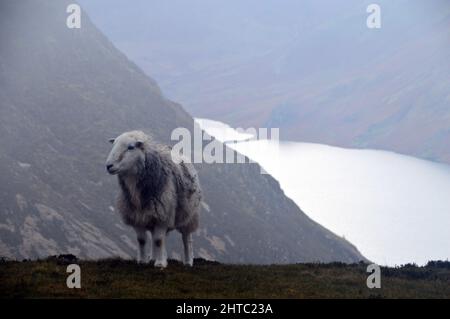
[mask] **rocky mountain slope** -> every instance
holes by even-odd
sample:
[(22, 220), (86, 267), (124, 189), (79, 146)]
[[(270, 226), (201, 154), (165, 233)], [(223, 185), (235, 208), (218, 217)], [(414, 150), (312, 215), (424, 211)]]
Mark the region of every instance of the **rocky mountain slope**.
[(351, 0), (339, 2), (332, 0), (220, 1), (213, 4), (206, 0), (182, 1), (137, 1), (133, 7), (122, 0), (94, 1), (84, 1), (101, 29), (128, 55), (149, 74), (155, 76), (168, 96), (180, 101), (194, 116), (220, 120), (235, 127), (262, 126), (280, 127), (280, 134), (283, 139), (323, 143), (347, 147), (363, 147), (390, 150), (450, 164), (450, 27), (450, 2), (445, 0), (422, 1), (418, 0), (377, 1), (381, 8), (381, 29), (367, 29), (366, 22), (368, 15), (365, 8), (374, 1)]
[[(181, 106), (165, 98), (156, 83), (118, 51), (90, 21), (83, 11), (81, 29), (66, 28), (66, 6), (73, 1), (26, 0), (21, 1), (1, 1), (0, 6), (0, 217), (0, 255), (15, 258), (34, 258), (63, 253), (72, 253), (83, 258), (95, 258), (116, 256), (125, 257), (134, 256), (136, 247), (133, 232), (123, 225), (113, 207), (114, 198), (118, 189), (116, 179), (105, 172), (104, 162), (110, 147), (108, 139), (130, 129), (143, 129), (161, 142), (170, 143), (170, 134), (175, 127), (193, 128), (194, 122)], [(286, 196), (272, 177), (260, 174), (259, 166), (253, 164), (229, 165), (198, 165), (205, 200), (199, 233), (195, 236), (196, 255), (209, 259), (233, 262), (258, 263), (280, 263), (310, 261), (335, 261), (354, 262), (364, 258), (354, 246), (325, 229), (310, 219)], [(182, 247), (178, 233), (170, 236), (170, 257), (178, 258)]]

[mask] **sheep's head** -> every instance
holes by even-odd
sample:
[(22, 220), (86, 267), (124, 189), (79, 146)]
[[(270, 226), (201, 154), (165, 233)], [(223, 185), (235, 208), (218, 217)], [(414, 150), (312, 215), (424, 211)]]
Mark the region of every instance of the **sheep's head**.
[(130, 131), (122, 134), (116, 138), (109, 140), (113, 145), (112, 149), (108, 156), (106, 163), (106, 167), (108, 172), (113, 175), (120, 174), (130, 174), (137, 173), (140, 167), (144, 165), (145, 161), (144, 144), (148, 138), (142, 131)]

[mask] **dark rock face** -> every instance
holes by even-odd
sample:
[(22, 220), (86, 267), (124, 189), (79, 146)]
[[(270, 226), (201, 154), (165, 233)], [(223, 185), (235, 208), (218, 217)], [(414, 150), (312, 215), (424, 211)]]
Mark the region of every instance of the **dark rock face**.
[[(108, 139), (128, 130), (141, 129), (155, 137), (158, 141), (170, 144), (170, 132), (177, 127), (193, 128), (193, 120), (179, 105), (165, 98), (156, 84), (112, 45), (93, 25), (83, 11), (81, 29), (67, 29), (66, 22), (68, 1), (30, 0), (26, 1), (2, 1), (0, 6), (0, 172), (2, 177), (0, 185), (0, 255), (16, 258), (35, 258), (61, 254), (73, 254), (80, 258), (125, 257), (136, 256), (136, 242), (133, 232), (123, 224), (113, 206), (118, 187), (116, 179), (105, 173), (104, 162), (110, 147)], [(225, 262), (260, 263), (281, 263), (311, 261), (335, 261), (354, 262), (365, 258), (350, 243), (338, 237), (311, 220), (286, 196), (272, 177), (261, 174), (256, 164), (203, 164), (197, 165), (204, 194), (205, 203), (202, 212), (200, 230), (194, 238), (196, 256)], [(169, 257), (181, 257), (181, 242), (174, 232), (169, 244)]]

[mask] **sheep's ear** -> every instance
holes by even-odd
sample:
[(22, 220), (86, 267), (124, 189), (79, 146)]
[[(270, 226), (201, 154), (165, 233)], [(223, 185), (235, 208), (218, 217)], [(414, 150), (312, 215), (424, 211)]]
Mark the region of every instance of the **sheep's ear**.
[(110, 138), (108, 141), (112, 144), (114, 143), (115, 139), (114, 138)]
[(143, 142), (141, 141), (136, 141), (135, 146), (135, 147), (140, 148), (142, 148), (143, 144)]

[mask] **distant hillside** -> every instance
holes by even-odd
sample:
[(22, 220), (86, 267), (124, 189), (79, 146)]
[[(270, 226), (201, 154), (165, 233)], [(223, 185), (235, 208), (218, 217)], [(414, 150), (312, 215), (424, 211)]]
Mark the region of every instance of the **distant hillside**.
[(366, 27), (366, 7), (375, 1), (348, 0), (344, 1), (322, 0), (218, 1), (213, 4), (207, 0), (150, 2), (137, 0), (131, 7), (125, 0), (100, 0), (96, 1), (84, 1), (95, 22), (126, 54), (157, 79), (168, 96), (182, 102), (194, 116), (220, 120), (235, 127), (260, 126), (280, 127), (281, 138), (288, 140), (323, 143), (347, 147), (362, 147), (386, 149), (437, 161), (450, 163), (450, 20), (450, 2), (446, 0), (380, 0), (382, 29), (370, 30)]
[(139, 265), (134, 262), (112, 259), (91, 262), (77, 261), (81, 270), (81, 289), (68, 289), (66, 285), (66, 263), (61, 263), (57, 259), (51, 258), (47, 260), (29, 262), (0, 262), (0, 298), (180, 298), (450, 298), (450, 266), (448, 262), (431, 262), (425, 267), (408, 265), (397, 268), (381, 268), (381, 289), (369, 289), (366, 284), (368, 274), (366, 264), (355, 264), (349, 265), (337, 263), (325, 264), (301, 264), (260, 266), (219, 264), (196, 259), (194, 268), (186, 268), (181, 263), (170, 261), (168, 268), (162, 271), (151, 266)]
[[(108, 139), (128, 130), (141, 129), (151, 134), (160, 142), (169, 143), (172, 130), (178, 127), (193, 128), (193, 119), (180, 105), (165, 98), (156, 83), (114, 47), (102, 33), (98, 31), (83, 11), (81, 29), (67, 29), (66, 24), (66, 6), (74, 1), (22, 0), (23, 1), (0, 1), (0, 175), (0, 255), (18, 259), (43, 257), (63, 253), (72, 253), (83, 258), (134, 257), (136, 253), (135, 234), (121, 222), (113, 207), (114, 198), (118, 190), (117, 180), (106, 173), (105, 160), (110, 148)], [(308, 261), (332, 261), (355, 262), (364, 258), (353, 245), (314, 222), (286, 196), (272, 177), (260, 174), (258, 165), (218, 165), (197, 165), (205, 198), (199, 231), (195, 239), (195, 256), (227, 262), (256, 263), (284, 263)], [(181, 242), (178, 234), (174, 233), (170, 235), (169, 255), (172, 259), (181, 256)]]

